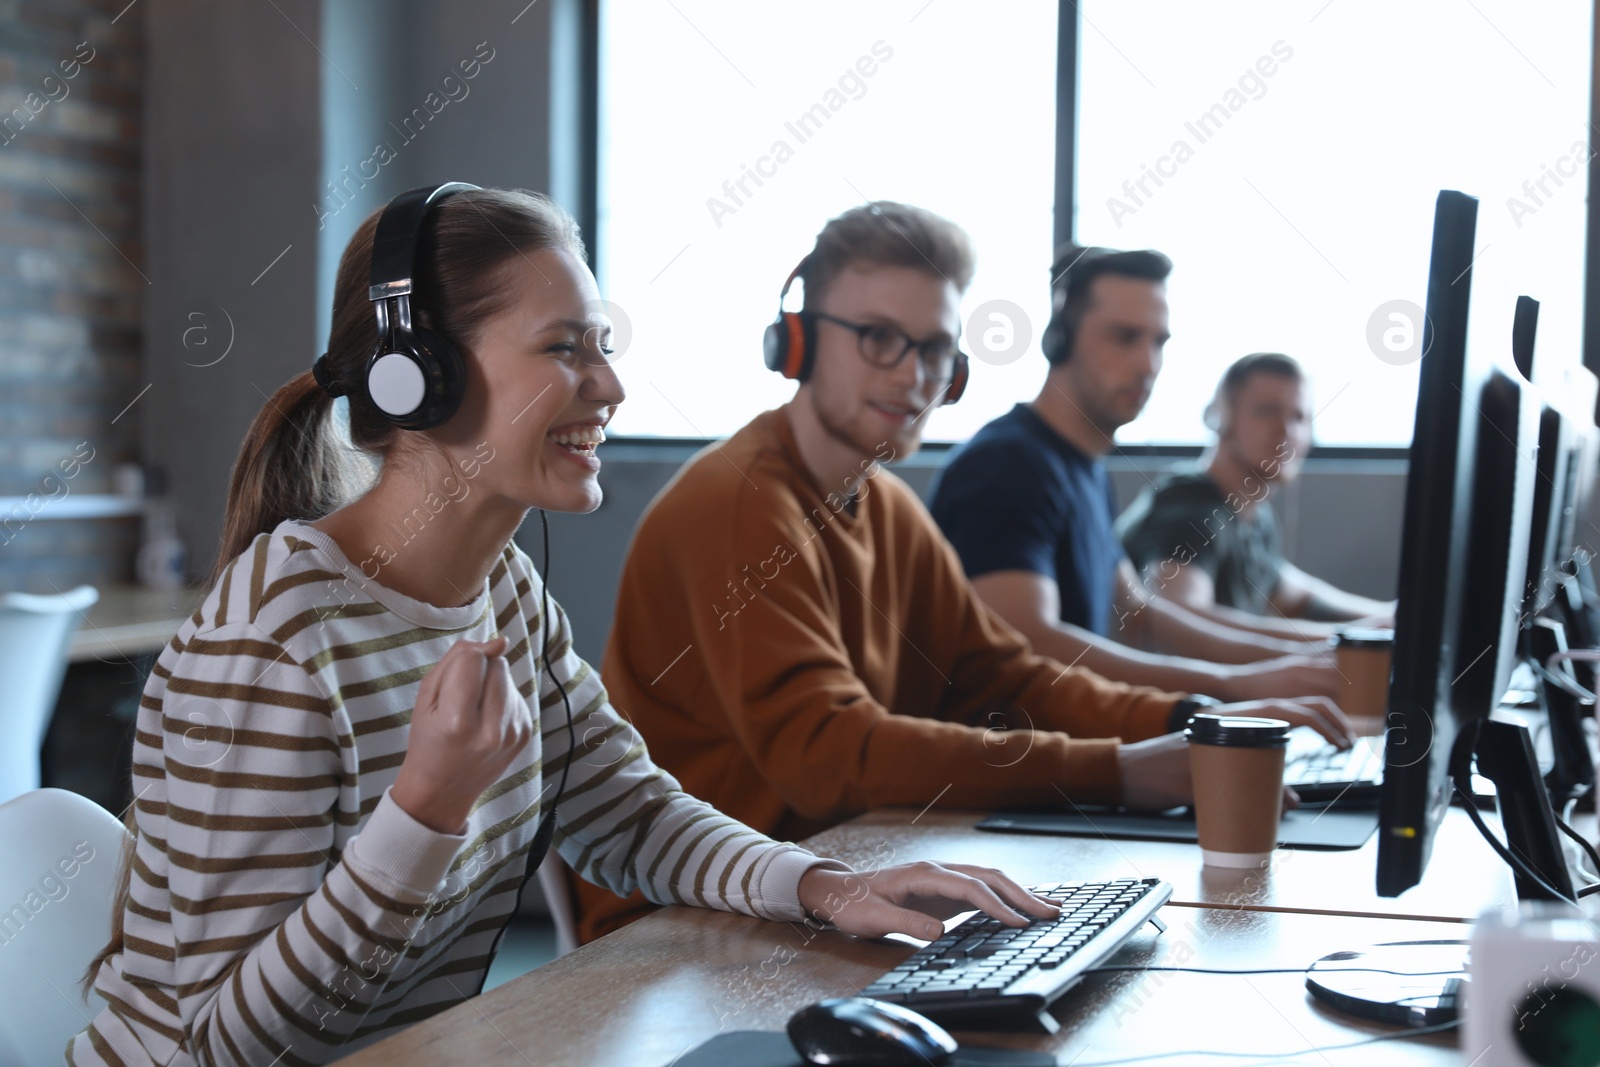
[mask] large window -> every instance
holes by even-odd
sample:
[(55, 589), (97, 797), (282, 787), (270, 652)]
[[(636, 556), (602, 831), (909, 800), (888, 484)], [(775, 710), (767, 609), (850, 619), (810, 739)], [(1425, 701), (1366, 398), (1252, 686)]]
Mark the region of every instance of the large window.
[[(782, 4), (729, 0), (612, 0), (601, 7), (600, 260), (602, 294), (627, 316), (633, 332), (617, 366), (629, 394), (612, 424), (618, 434), (722, 437), (790, 395), (795, 387), (762, 366), (760, 344), (783, 282), (828, 218), (870, 199), (896, 199), (931, 209), (966, 227), (978, 250), (977, 275), (964, 303), (964, 317), (990, 300), (1009, 300), (1036, 323), (1030, 350), (1008, 365), (979, 364), (965, 399), (930, 416), (929, 437), (963, 439), (1017, 399), (1035, 395), (1044, 374), (1036, 338), (1047, 311), (1053, 201), (1056, 0), (1017, 0), (981, 5), (946, 0), (867, 3), (854, 0)], [(977, 324), (1003, 333), (1003, 322)]]
[(1510, 323), (1519, 292), (1541, 299), (1537, 375), (1552, 392), (1561, 389), (1551, 359), (1577, 365), (1581, 332), (1584, 225), (1589, 129), (1590, 3), (1577, 0), (1531, 4), (1508, 0), (1321, 0), (1152, 5), (1082, 0), (1078, 172), (1075, 233), (1089, 243), (1162, 249), (1176, 261), (1168, 292), (1173, 333), (1164, 370), (1144, 415), (1118, 435), (1123, 442), (1200, 440), (1201, 404), (1230, 360), (1253, 350), (1282, 350), (1303, 361), (1312, 375), (1317, 441), (1326, 444), (1408, 444), (1413, 418), (1418, 366), (1402, 354), (1410, 330), (1398, 300), (1424, 305), (1434, 199), (1441, 188), (1457, 189), (1480, 197), (1470, 339), (1509, 360)]
[[(1581, 329), (1591, 10), (1587, 0), (1524, 4), (1509, 0), (1266, 0), (1206, 6), (1173, 0), (1081, 0), (1064, 8), (1079, 19), (1075, 234), (1081, 242), (1163, 249), (1177, 263), (1169, 288), (1173, 333), (1164, 370), (1145, 414), (1118, 435), (1123, 443), (1203, 441), (1201, 410), (1224, 366), (1247, 351), (1287, 351), (1310, 369), (1321, 444), (1407, 444), (1418, 368), (1401, 349), (1422, 331), (1407, 309), (1424, 303), (1432, 203), (1441, 187), (1481, 197), (1472, 337), (1505, 355), (1516, 294), (1540, 298), (1541, 384), (1559, 390), (1552, 359), (1576, 365)], [(783, 281), (828, 217), (871, 198), (899, 199), (932, 208), (966, 227), (978, 248), (978, 274), (963, 304), (969, 342), (982, 330), (1003, 344), (1005, 324), (984, 314), (993, 300), (1015, 304), (1032, 339), (1012, 362), (978, 362), (966, 400), (931, 416), (929, 438), (961, 440), (1042, 383), (1038, 338), (1047, 317), (1055, 158), (1056, 0), (757, 3), (735, 0), (605, 0), (601, 12), (598, 233), (602, 291), (628, 323), (619, 369), (630, 393), (613, 426), (619, 434), (722, 437), (794, 389), (761, 366), (760, 340)]]

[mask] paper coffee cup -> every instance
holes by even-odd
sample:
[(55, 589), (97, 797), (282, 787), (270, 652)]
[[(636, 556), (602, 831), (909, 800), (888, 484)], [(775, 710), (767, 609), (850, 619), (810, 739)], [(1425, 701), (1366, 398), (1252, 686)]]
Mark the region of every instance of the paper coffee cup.
[(1193, 717), (1187, 731), (1194, 790), (1198, 834), (1204, 865), (1233, 868), (1256, 868), (1268, 862), (1277, 843), (1282, 807), (1284, 764), (1290, 724), (1276, 719), (1200, 714)]
[(1341, 676), (1342, 686), (1336, 702), (1350, 719), (1374, 719), (1382, 721), (1386, 718), (1394, 633), (1392, 629), (1348, 628), (1335, 634), (1337, 668)]

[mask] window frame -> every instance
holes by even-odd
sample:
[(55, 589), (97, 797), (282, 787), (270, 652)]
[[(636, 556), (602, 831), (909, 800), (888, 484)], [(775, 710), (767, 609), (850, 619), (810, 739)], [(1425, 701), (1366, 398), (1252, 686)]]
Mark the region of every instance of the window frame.
[[(568, 144), (552, 144), (553, 155), (567, 154), (578, 202), (569, 206), (587, 238), (588, 265), (598, 274), (601, 242), (598, 230), (599, 205), (600, 41), (600, 5), (609, 0), (569, 0), (561, 6), (577, 19), (577, 62), (570, 68), (578, 83), (569, 87), (580, 109)], [(1075, 0), (1058, 0), (1053, 246), (1057, 247), (1074, 239), (1081, 10)], [(1581, 341), (1583, 366), (1600, 377), (1600, 246), (1600, 213), (1590, 207), (1585, 211), (1584, 300)], [(1307, 460), (1406, 460), (1410, 455), (1408, 446), (1316, 446)], [(1110, 455), (1131, 460), (1190, 458), (1200, 455), (1203, 445), (1158, 442), (1115, 447)], [(1600, 35), (1600, 0), (1594, 0), (1591, 44), (1590, 123), (1600, 129)], [(718, 438), (670, 435), (621, 435), (613, 441), (646, 446), (707, 445)], [(1589, 163), (1585, 204), (1594, 205), (1600, 194), (1600, 167)], [(950, 442), (927, 442), (923, 449), (935, 455), (957, 447)], [(1600, 424), (1600, 407), (1597, 403), (1596, 422)]]

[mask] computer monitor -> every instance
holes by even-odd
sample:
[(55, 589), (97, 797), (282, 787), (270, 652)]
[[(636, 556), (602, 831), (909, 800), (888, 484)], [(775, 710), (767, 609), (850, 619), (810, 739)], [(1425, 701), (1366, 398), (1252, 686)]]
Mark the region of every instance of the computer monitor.
[[(1379, 827), (1377, 887), (1382, 896), (1397, 896), (1420, 881), (1436, 833), (1475, 746), (1480, 772), (1494, 778), (1511, 847), (1495, 846), (1504, 859), (1531, 841), (1536, 871), (1561, 862), (1553, 818), (1525, 728), (1489, 718), (1509, 682), (1517, 651), (1527, 569), (1539, 415), (1535, 390), (1509, 359), (1495, 357), (1481, 337), (1469, 344), (1468, 321), (1477, 200), (1446, 190), (1437, 199), (1424, 328), (1424, 348), (1407, 483)], [(1441, 1022), (1455, 1016), (1462, 974), (1446, 972), (1416, 943), (1337, 953), (1313, 965), (1306, 984), (1313, 995), (1345, 1011), (1393, 1023)], [(1333, 975), (1321, 967), (1354, 961), (1397, 975), (1391, 983), (1374, 974)], [(1549, 893), (1518, 869), (1518, 894), (1572, 897), (1570, 880)], [(1434, 944), (1458, 964), (1466, 957), (1464, 944)], [(1525, 321), (1516, 343), (1531, 351), (1531, 325)]]
[(1491, 363), (1483, 369), (1480, 383), (1465, 390), (1478, 425), (1474, 452), (1459, 461), (1470, 464), (1474, 473), (1465, 585), (1458, 615), (1448, 710), (1457, 722), (1488, 719), (1505, 693), (1517, 659), (1528, 568), (1535, 485), (1539, 480), (1537, 457), (1541, 406), (1535, 390), (1515, 369)]
[[(1555, 655), (1575, 646), (1590, 646), (1594, 630), (1586, 617), (1574, 618), (1572, 608), (1581, 577), (1572, 547), (1579, 484), (1575, 473), (1586, 458), (1571, 411), (1580, 411), (1584, 420), (1593, 404), (1594, 376), (1571, 359), (1569, 367), (1550, 366), (1550, 356), (1541, 357), (1537, 369), (1547, 385), (1559, 382), (1554, 397), (1547, 395), (1538, 412), (1538, 441), (1523, 599), (1520, 615), (1520, 656), (1528, 662), (1535, 697), (1544, 714), (1549, 768), (1543, 779), (1552, 804), (1559, 805), (1586, 796), (1594, 790), (1595, 768), (1583, 720), (1593, 715), (1592, 676), (1579, 677), (1587, 667), (1569, 663), (1547, 668)], [(1527, 296), (1519, 297), (1513, 335), (1513, 355), (1518, 369), (1526, 379), (1534, 379), (1538, 303)], [(1539, 868), (1554, 889), (1566, 873), (1558, 852), (1535, 844), (1531, 851), (1544, 855)], [(1537, 824), (1544, 821), (1531, 800), (1522, 803)], [(1517, 834), (1543, 835), (1540, 825), (1516, 828)], [(1544, 888), (1524, 876), (1523, 890), (1538, 893)]]
[(1450, 801), (1449, 757), (1456, 738), (1456, 722), (1451, 710), (1456, 633), (1448, 621), (1459, 617), (1465, 590), (1477, 424), (1467, 396), (1477, 393), (1487, 364), (1468, 350), (1467, 335), (1478, 200), (1459, 192), (1443, 190), (1437, 198), (1426, 301), (1421, 368), (1407, 479), (1385, 748), (1377, 883), (1380, 894), (1394, 897), (1418, 882), (1431, 850), (1433, 833)]
[(1539, 415), (1534, 389), (1508, 360), (1492, 358), (1484, 345), (1469, 344), (1467, 328), (1477, 201), (1463, 194), (1445, 190), (1438, 198), (1428, 289), (1423, 358), (1408, 476), (1380, 817), (1377, 887), (1382, 895), (1397, 896), (1422, 878), (1435, 831), (1454, 793), (1451, 758), (1463, 726), (1487, 720), (1507, 687), (1516, 659), (1529, 553)]
[(1587, 558), (1600, 553), (1600, 534), (1587, 527), (1594, 489), (1600, 474), (1600, 428), (1590, 416), (1600, 395), (1600, 380), (1586, 367), (1571, 368), (1563, 385), (1568, 403), (1564, 409), (1571, 431), (1567, 460), (1564, 505), (1558, 516), (1558, 539), (1555, 549), (1557, 562)]
[(1539, 413), (1537, 475), (1534, 481), (1523, 611), (1524, 618), (1530, 618), (1548, 608), (1554, 600), (1557, 589), (1567, 579), (1561, 565), (1564, 558), (1561, 549), (1564, 531), (1570, 531), (1571, 495), (1574, 491), (1572, 455), (1574, 435), (1571, 422), (1558, 408), (1546, 402)]
[(1600, 435), (1594, 426), (1585, 427), (1573, 420), (1567, 419), (1568, 436), (1560, 502), (1553, 515), (1555, 542), (1553, 549), (1557, 563), (1561, 563), (1576, 556), (1580, 547), (1579, 531), (1590, 495), (1586, 490), (1591, 487), (1596, 476), (1596, 446), (1600, 444)]
[[(1557, 496), (1552, 502), (1548, 535), (1553, 539), (1549, 552), (1550, 580), (1542, 583), (1554, 602), (1540, 601), (1537, 607), (1562, 623), (1567, 646), (1574, 648), (1593, 648), (1600, 644), (1600, 614), (1595, 611), (1593, 556), (1600, 551), (1600, 538), (1589, 518), (1593, 490), (1600, 470), (1600, 432), (1591, 419), (1600, 382), (1587, 368), (1571, 367), (1561, 386), (1566, 447)], [(1597, 681), (1593, 663), (1575, 662), (1570, 666), (1580, 684), (1592, 691)]]
[[(1526, 621), (1550, 606), (1564, 577), (1559, 565), (1565, 513), (1572, 486), (1568, 479), (1572, 437), (1571, 421), (1548, 399), (1539, 413), (1537, 467), (1534, 481), (1528, 554), (1522, 614)], [(1535, 348), (1539, 303), (1529, 296), (1519, 296), (1513, 326), (1512, 355), (1519, 373), (1530, 382), (1535, 378)]]

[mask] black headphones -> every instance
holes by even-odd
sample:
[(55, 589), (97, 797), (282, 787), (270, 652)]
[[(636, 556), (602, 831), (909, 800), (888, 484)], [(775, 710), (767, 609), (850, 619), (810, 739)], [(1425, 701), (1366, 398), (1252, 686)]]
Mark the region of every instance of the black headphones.
[[(763, 340), (764, 361), (767, 368), (780, 373), (786, 378), (803, 382), (809, 379), (814, 366), (816, 343), (816, 319), (806, 311), (788, 312), (783, 309), (783, 302), (796, 279), (805, 280), (805, 271), (811, 258), (808, 254), (790, 273), (780, 292), (779, 309), (775, 320), (766, 327)], [(943, 404), (955, 404), (964, 392), (970, 375), (970, 366), (966, 353), (958, 352), (951, 380), (947, 387)]]
[(474, 184), (451, 182), (420, 187), (399, 194), (385, 207), (375, 230), (368, 292), (377, 316), (378, 343), (367, 359), (364, 380), (366, 392), (374, 407), (394, 425), (411, 430), (425, 430), (447, 421), (458, 408), (464, 395), (466, 378), (463, 359), (455, 346), (442, 336), (413, 324), (411, 309), (416, 256), (425, 219), (431, 207), (456, 192), (480, 189)]
[(1063, 322), (1065, 297), (1062, 293), (1063, 307), (1054, 310), (1041, 337), (1041, 349), (1050, 367), (1056, 367), (1068, 361), (1072, 354), (1072, 343), (1076, 338), (1068, 336), (1067, 325)]

